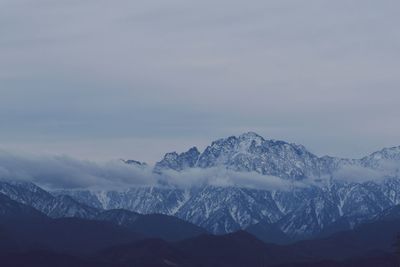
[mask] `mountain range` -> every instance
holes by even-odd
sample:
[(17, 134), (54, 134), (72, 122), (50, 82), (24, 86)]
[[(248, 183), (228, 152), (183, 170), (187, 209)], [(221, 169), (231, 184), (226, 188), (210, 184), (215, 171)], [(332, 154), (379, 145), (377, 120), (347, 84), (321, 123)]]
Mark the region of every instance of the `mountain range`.
[[(0, 246), (6, 257), (18, 263), (16, 258), (36, 260), (36, 254), (31, 254), (32, 249), (42, 251), (48, 260), (62, 258), (67, 262), (85, 262), (84, 266), (123, 266), (146, 264), (157, 266), (242, 266), (247, 262), (254, 266), (301, 266), (302, 262), (316, 261), (315, 266), (366, 266), (364, 258), (372, 251), (377, 251), (371, 260), (393, 263), (394, 258), (390, 251), (400, 221), (400, 147), (386, 148), (359, 159), (345, 159), (326, 156), (319, 157), (310, 152), (303, 146), (275, 140), (267, 140), (254, 133), (246, 133), (236, 137), (232, 136), (212, 142), (202, 153), (194, 147), (183, 153), (169, 152), (154, 166), (135, 160), (123, 160), (124, 163), (154, 176), (159, 183), (143, 186), (133, 186), (121, 189), (47, 189), (27, 181), (7, 179), (0, 179)], [(243, 258), (233, 257), (229, 261), (223, 260), (225, 253), (242, 250)], [(349, 263), (348, 258), (361, 259)], [(219, 249), (222, 245), (227, 247), (226, 251)], [(288, 260), (277, 260), (283, 257)]]
[[(278, 229), (282, 234), (290, 239), (303, 239), (320, 234), (325, 231), (334, 232), (338, 224), (349, 229), (362, 222), (367, 221), (380, 212), (390, 207), (400, 204), (400, 147), (386, 148), (360, 159), (346, 159), (327, 156), (319, 157), (308, 151), (304, 146), (275, 140), (267, 140), (257, 134), (249, 132), (236, 137), (232, 136), (214, 141), (201, 152), (195, 147), (183, 153), (169, 152), (154, 167), (138, 161), (124, 161), (142, 168), (151, 168), (155, 176), (159, 177), (159, 185), (128, 188), (124, 190), (59, 190), (52, 193), (58, 197), (67, 195), (79, 202), (98, 209), (126, 209), (144, 214), (157, 213), (174, 216), (204, 228), (213, 233), (218, 234), (230, 233), (242, 229)], [(175, 174), (187, 182), (184, 187), (173, 183)], [(190, 185), (192, 175), (201, 182)], [(212, 183), (217, 179), (228, 182), (224, 184)], [(230, 179), (236, 175), (240, 176), (236, 180)], [(244, 182), (235, 183), (244, 177)]]

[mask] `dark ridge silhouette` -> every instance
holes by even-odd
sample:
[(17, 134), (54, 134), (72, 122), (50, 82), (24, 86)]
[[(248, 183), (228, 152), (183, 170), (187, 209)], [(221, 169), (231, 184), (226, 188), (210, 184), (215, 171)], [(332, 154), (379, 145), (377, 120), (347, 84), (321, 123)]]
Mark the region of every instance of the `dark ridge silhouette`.
[(296, 240), (294, 240), (288, 236), (282, 231), (274, 224), (262, 223), (258, 223), (253, 225), (252, 225), (247, 228), (246, 231), (255, 236), (266, 243), (283, 244), (288, 244), (293, 242)]
[(40, 250), (33, 250), (35, 251), (19, 252), (14, 252), (8, 253), (0, 252), (0, 259), (2, 267), (20, 267), (24, 266), (35, 267), (126, 267), (115, 263), (111, 264), (91, 259), (87, 259), (75, 256), (48, 251)]
[(115, 210), (108, 210), (101, 213), (95, 218), (98, 220), (109, 221), (109, 222), (126, 227), (134, 232), (142, 233), (144, 235), (151, 238), (160, 238), (169, 241), (177, 241), (197, 236), (208, 232), (204, 229), (193, 224), (180, 219), (176, 217), (160, 214), (155, 214), (143, 215), (130, 211), (119, 209)]
[(182, 240), (204, 234), (208, 232), (204, 229), (193, 224), (172, 216), (170, 216), (159, 214), (151, 214), (149, 215), (144, 215), (138, 218), (138, 220), (134, 223), (130, 229), (144, 234), (147, 236), (160, 238), (169, 241), (175, 241)]
[[(3, 266), (113, 266), (121, 267), (134, 266), (205, 266), (231, 267), (242, 266), (330, 266), (334, 267), (367, 266), (396, 266), (397, 257), (393, 254), (396, 237), (400, 230), (400, 219), (382, 220), (360, 225), (353, 230), (339, 232), (325, 238), (302, 241), (287, 245), (267, 244), (245, 231), (224, 235), (201, 234), (201, 230), (170, 216), (160, 215), (144, 215), (120, 210), (105, 212), (101, 220), (88, 220), (76, 218), (52, 219), (30, 207), (14, 201), (4, 195), (0, 195), (0, 261)], [(179, 241), (166, 241), (173, 239), (195, 233), (196, 236)], [(165, 240), (153, 238), (149, 239), (145, 233), (152, 235), (162, 235)], [(132, 229), (142, 230), (136, 234)]]
[(85, 253), (91, 253), (110, 246), (131, 242), (145, 238), (143, 234), (134, 233), (127, 229), (119, 227), (107, 222), (93, 221), (74, 218), (64, 218), (55, 220), (41, 221), (15, 221), (11, 224), (4, 224), (2, 229), (7, 232), (14, 242), (22, 249), (45, 249), (63, 252), (67, 252), (80, 254)]
[(189, 255), (172, 244), (161, 239), (147, 239), (131, 244), (118, 246), (102, 251), (95, 255), (95, 259), (100, 259), (104, 262), (121, 264), (124, 266), (203, 266), (198, 264), (202, 262), (198, 262)]
[(398, 232), (400, 232), (400, 220), (394, 220), (392, 221), (378, 221), (376, 222), (363, 224), (352, 230), (340, 232), (326, 238), (321, 239), (301, 241), (291, 245), (286, 246), (287, 251), (298, 251), (310, 258), (319, 260), (326, 259), (344, 260), (350, 258), (364, 257), (370, 255), (371, 251), (380, 252), (393, 252), (393, 247), (392, 245)]
[(119, 259), (120, 263), (136, 265), (140, 259), (141, 263), (148, 261), (154, 263), (160, 263), (166, 260), (180, 266), (300, 266), (381, 266), (376, 263), (381, 261), (384, 266), (395, 266), (395, 257), (391, 254), (396, 235), (400, 230), (400, 221), (380, 222), (382, 221), (363, 225), (352, 231), (341, 232), (324, 239), (303, 241), (288, 245), (281, 245), (267, 244), (257, 239), (249, 233), (242, 231), (231, 234), (219, 236), (211, 235), (203, 235), (178, 242), (170, 243), (159, 240), (148, 240), (113, 248), (105, 252), (103, 256), (110, 261)]
[(397, 267), (399, 266), (397, 262), (396, 257), (392, 254), (381, 254), (383, 255), (361, 258), (357, 259), (353, 259), (342, 261), (336, 261), (328, 260), (313, 262), (306, 262), (301, 263), (297, 262), (290, 263), (272, 266), (275, 267)]
[(75, 253), (90, 253), (114, 245), (131, 242), (145, 238), (143, 234), (135, 233), (127, 229), (108, 222), (70, 218), (52, 219), (40, 212), (28, 206), (12, 200), (6, 196), (0, 194), (0, 238), (1, 236), (0, 245), (5, 249), (19, 248), (20, 250), (33, 249), (45, 249), (57, 251), (63, 251)]
[(22, 204), (13, 200), (4, 194), (0, 193), (0, 223), (16, 220), (44, 220), (48, 219), (46, 215), (31, 207), (27, 205)]

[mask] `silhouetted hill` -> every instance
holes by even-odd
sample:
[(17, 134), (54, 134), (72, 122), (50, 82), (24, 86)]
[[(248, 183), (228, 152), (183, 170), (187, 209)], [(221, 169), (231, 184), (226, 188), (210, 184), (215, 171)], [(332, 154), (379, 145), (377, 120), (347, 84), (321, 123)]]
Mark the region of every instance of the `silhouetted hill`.
[[(211, 235), (203, 235), (178, 242), (170, 243), (160, 240), (147, 240), (127, 245), (112, 248), (104, 252), (101, 256), (110, 261), (116, 260), (120, 263), (129, 265), (150, 263), (156, 266), (168, 266), (173, 263), (177, 266), (308, 266), (328, 266), (337, 267), (342, 266), (346, 267), (355, 266), (393, 266), (396, 260), (394, 256), (388, 253), (393, 250), (392, 244), (396, 235), (400, 230), (400, 221), (381, 221), (363, 225), (352, 231), (341, 232), (324, 239), (303, 241), (288, 245), (279, 245), (267, 244), (257, 239), (249, 233), (242, 231), (231, 234), (219, 236)], [(382, 261), (382, 265), (377, 264)]]
[(176, 241), (185, 239), (203, 234), (207, 232), (206, 230), (193, 224), (180, 219), (176, 217), (160, 214), (155, 214), (143, 215), (125, 210), (120, 209), (116, 210), (108, 210), (101, 213), (95, 218), (98, 220), (107, 221), (126, 227), (132, 231), (139, 233), (151, 238), (160, 238), (169, 241)]
[(380, 252), (391, 252), (393, 249), (393, 245), (396, 236), (400, 231), (400, 220), (395, 220), (391, 221), (379, 221), (360, 225), (356, 229), (337, 233), (329, 237), (321, 239), (313, 240), (301, 241), (291, 245), (285, 246), (286, 251), (297, 251), (306, 257), (318, 260), (326, 259), (345, 260), (343, 259), (362, 257), (368, 256), (371, 251)]
[(198, 266), (201, 264), (191, 257), (174, 245), (161, 239), (147, 239), (131, 244), (114, 247), (103, 251), (97, 254), (95, 258), (104, 260), (104, 262), (121, 264), (125, 266)]
[(274, 224), (261, 223), (257, 223), (257, 224), (252, 225), (246, 229), (246, 231), (255, 236), (266, 243), (283, 244), (287, 244), (291, 242), (294, 242), (294, 240), (288, 236), (282, 231), (279, 228), (279, 227)]
[(4, 194), (0, 193), (0, 224), (8, 221), (19, 220), (41, 220), (48, 219), (46, 215), (31, 207), (27, 205), (22, 204), (13, 200)]
[(209, 235), (202, 235), (197, 237), (174, 243), (169, 243), (162, 240), (156, 239), (140, 241), (133, 244), (119, 246), (107, 250), (100, 253), (96, 258), (103, 258), (105, 261), (122, 263), (128, 266), (196, 266), (200, 267), (213, 266), (256, 266), (266, 266), (270, 262), (278, 263), (281, 256), (269, 251), (269, 246), (243, 230), (235, 233), (221, 236)]
[(35, 267), (125, 267), (117, 264), (108, 265), (110, 264), (108, 263), (101, 262), (94, 259), (85, 259), (80, 257), (63, 254), (50, 251), (38, 250), (33, 251), (19, 252), (14, 252), (8, 253), (0, 252), (0, 265), (3, 267), (20, 267), (24, 266)]
[[(360, 225), (353, 230), (339, 232), (325, 238), (297, 242), (287, 245), (266, 244), (244, 230), (225, 235), (201, 234), (202, 230), (173, 217), (162, 215), (142, 215), (121, 210), (105, 212), (101, 220), (88, 220), (76, 218), (53, 219), (27, 206), (14, 201), (0, 194), (0, 254), (2, 266), (115, 266), (119, 267), (138, 266), (164, 266), (203, 267), (268, 266), (327, 266), (331, 267), (370, 266), (394, 266), (396, 258), (391, 254), (395, 237), (400, 231), (400, 220), (393, 219), (378, 221)], [(196, 234), (196, 236), (175, 242), (167, 241), (181, 238), (191, 234)], [(161, 236), (165, 239), (147, 239), (152, 235)], [(140, 233), (132, 231), (137, 229)]]
[(373, 255), (363, 258), (355, 259), (351, 259), (343, 261), (339, 261), (327, 260), (312, 262), (305, 262), (301, 263), (297, 262), (277, 265), (273, 267), (398, 267), (399, 265), (398, 257), (392, 254), (383, 254), (381, 255)]
[(0, 194), (0, 244), (3, 248), (36, 249), (47, 249), (57, 251), (66, 251), (76, 253), (87, 253), (106, 248), (114, 245), (131, 242), (144, 238), (144, 235), (135, 233), (127, 229), (108, 222), (70, 218), (52, 219), (40, 212), (26, 205), (17, 202), (4, 195)]
[(22, 249), (47, 249), (57, 251), (76, 253), (90, 253), (111, 246), (136, 241), (145, 237), (140, 234), (134, 233), (127, 229), (105, 222), (85, 220), (76, 218), (64, 218), (62, 219), (50, 220), (38, 222), (39, 221), (16, 221), (11, 224), (5, 224), (2, 228), (18, 245)]

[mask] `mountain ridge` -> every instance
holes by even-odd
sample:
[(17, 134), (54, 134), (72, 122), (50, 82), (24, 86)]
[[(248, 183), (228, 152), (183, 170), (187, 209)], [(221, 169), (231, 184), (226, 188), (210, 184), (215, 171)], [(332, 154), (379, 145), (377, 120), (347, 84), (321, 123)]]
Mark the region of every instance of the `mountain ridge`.
[[(260, 229), (277, 228), (290, 238), (295, 240), (309, 238), (323, 232), (345, 217), (351, 227), (369, 220), (383, 210), (400, 204), (400, 147), (385, 148), (360, 159), (344, 159), (325, 156), (319, 157), (308, 151), (304, 146), (277, 140), (267, 140), (257, 134), (250, 132), (237, 136), (232, 136), (214, 141), (201, 152), (195, 146), (180, 154), (175, 152), (167, 153), (165, 159), (154, 166), (153, 174), (163, 182), (155, 185), (135, 187), (127, 187), (122, 190), (68, 190), (54, 191), (50, 194), (32, 186), (5, 185), (0, 182), (0, 191), (23, 203), (31, 203), (36, 208), (47, 214), (57, 201), (64, 200), (56, 210), (65, 209), (55, 217), (64, 215), (91, 218), (100, 210), (125, 209), (143, 214), (157, 213), (177, 217), (201, 227), (212, 233), (221, 234), (232, 232), (258, 224), (263, 224)], [(206, 180), (191, 186), (191, 170), (196, 170), (197, 176), (206, 176)], [(222, 176), (229, 182), (224, 184), (210, 184), (206, 182)], [(189, 186), (174, 185), (174, 174), (179, 174), (182, 181), (187, 182)], [(137, 161), (125, 161), (140, 168), (152, 168)], [(219, 167), (227, 172), (197, 172), (199, 170), (211, 170)], [(273, 186), (274, 181), (284, 181), (286, 188)], [(266, 185), (260, 183), (276, 176), (273, 182)], [(248, 174), (232, 180), (231, 175)], [(241, 180), (241, 184), (229, 183)], [(76, 203), (83, 204), (70, 209)], [(256, 183), (248, 184), (255, 179)]]
[(166, 171), (171, 170), (179, 172), (186, 169), (197, 168), (204, 169), (214, 167), (221, 167), (235, 171), (244, 172), (256, 172), (262, 175), (270, 175), (291, 180), (303, 180), (306, 178), (311, 178), (315, 179), (330, 175), (334, 172), (344, 167), (351, 167), (366, 168), (374, 170), (383, 168), (388, 166), (382, 166), (388, 161), (400, 161), (400, 146), (387, 147), (360, 158), (356, 159), (334, 157), (325, 155), (320, 157), (314, 154), (301, 145), (280, 140), (268, 140), (253, 132), (249, 132), (236, 136), (232, 136), (214, 141), (201, 152), (195, 147), (190, 148), (188, 151), (180, 153), (174, 152), (166, 153), (163, 159), (156, 163), (153, 170), (157, 173), (162, 173)]

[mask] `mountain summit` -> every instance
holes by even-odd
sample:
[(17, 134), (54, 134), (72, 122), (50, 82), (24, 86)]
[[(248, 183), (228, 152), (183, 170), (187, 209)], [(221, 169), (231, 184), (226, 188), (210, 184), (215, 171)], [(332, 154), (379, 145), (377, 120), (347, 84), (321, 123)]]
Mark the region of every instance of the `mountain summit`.
[(161, 173), (169, 170), (180, 171), (192, 168), (198, 168), (205, 169), (214, 167), (225, 168), (229, 170), (243, 172), (256, 172), (263, 175), (270, 175), (289, 180), (294, 180), (298, 181), (308, 178), (318, 179), (324, 177), (330, 177), (336, 172), (344, 168), (360, 168), (375, 169), (394, 168), (393, 163), (400, 162), (400, 147), (387, 148), (360, 159), (346, 159), (326, 156), (319, 157), (307, 150), (304, 146), (279, 140), (268, 140), (253, 132), (249, 132), (236, 136), (232, 136), (214, 141), (201, 153), (194, 147), (185, 152), (179, 154), (175, 152), (167, 153), (161, 161), (157, 162), (154, 169), (156, 173)]
[(156, 172), (160, 173), (166, 170), (170, 170), (181, 171), (190, 168), (198, 168), (223, 167), (235, 171), (256, 172), (265, 175), (272, 175), (287, 179), (300, 180), (310, 176), (320, 175), (321, 171), (321, 163), (318, 157), (306, 150), (303, 146), (276, 140), (267, 140), (252, 131), (238, 136), (232, 136), (214, 141), (201, 153), (196, 148), (192, 148), (186, 152), (179, 154), (175, 152), (167, 153), (162, 160), (156, 163), (155, 168)]

